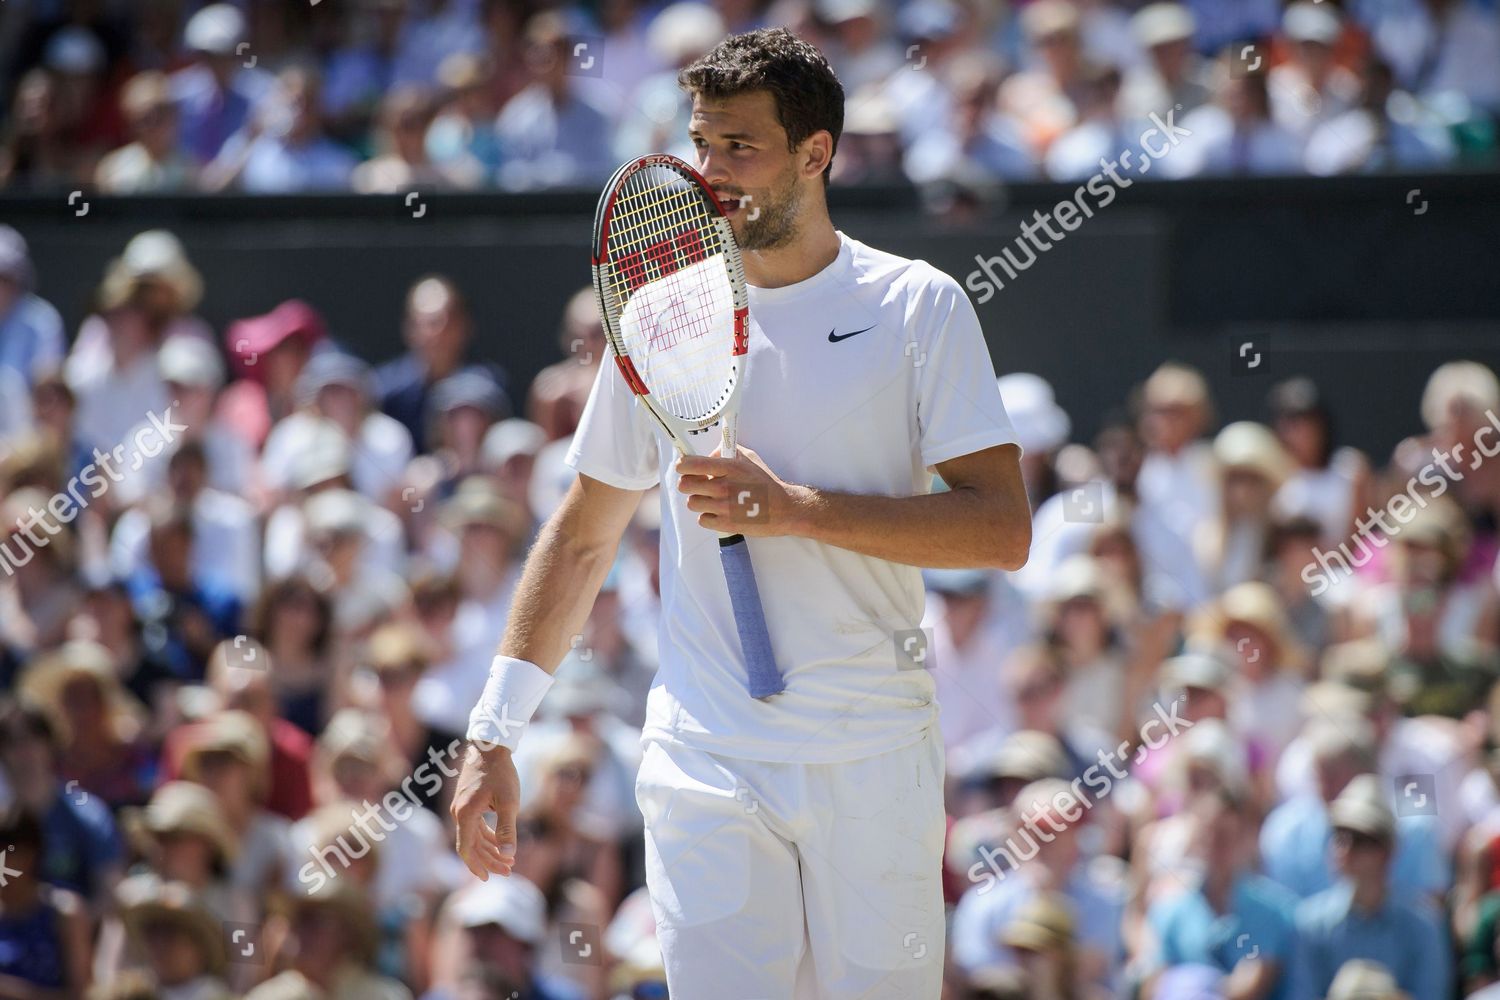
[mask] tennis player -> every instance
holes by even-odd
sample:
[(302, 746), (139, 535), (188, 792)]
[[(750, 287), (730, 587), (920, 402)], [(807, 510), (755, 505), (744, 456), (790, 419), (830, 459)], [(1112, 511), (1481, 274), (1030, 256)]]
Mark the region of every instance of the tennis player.
[[(820, 51), (781, 28), (731, 36), (679, 76), (693, 103), (690, 129), (698, 169), (730, 212), (749, 284), (751, 331), (737, 457), (680, 457), (611, 363), (601, 367), (567, 459), (579, 476), (530, 554), (484, 697), (475, 710), (453, 804), (459, 854), (478, 877), (510, 873), (515, 862), (518, 777), (510, 754), (587, 615), (643, 492), (662, 483), (660, 668), (649, 697), (636, 797), (645, 817), (648, 884), (674, 999), (781, 1000), (792, 998), (928, 1000), (939, 996), (945, 943), (940, 863), (944, 840), (943, 763), (933, 683), (916, 634), (925, 606), (920, 566), (1018, 569), (1030, 548), (1030, 519), (1016, 445), (976, 313), (955, 280), (927, 264), (874, 250), (834, 229), (824, 193), (843, 122), (843, 89)], [(746, 535), (785, 691), (762, 701), (751, 698), (714, 532)], [(933, 470), (949, 489), (932, 493)]]

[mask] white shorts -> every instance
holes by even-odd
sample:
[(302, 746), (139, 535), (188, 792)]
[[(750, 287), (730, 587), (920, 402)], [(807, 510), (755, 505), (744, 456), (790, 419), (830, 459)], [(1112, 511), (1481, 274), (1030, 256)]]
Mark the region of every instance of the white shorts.
[(646, 820), (646, 874), (672, 998), (694, 1000), (937, 1000), (941, 991), (945, 927), (940, 865), (945, 835), (942, 741), (931, 728), (917, 744), (856, 761), (832, 764), (783, 764), (729, 758), (676, 744), (648, 741), (635, 788)]

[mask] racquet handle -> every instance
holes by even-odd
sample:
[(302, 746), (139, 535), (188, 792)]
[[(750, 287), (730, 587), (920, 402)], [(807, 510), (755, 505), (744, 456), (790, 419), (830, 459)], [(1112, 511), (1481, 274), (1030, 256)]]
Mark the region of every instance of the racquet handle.
[(721, 557), (735, 621), (748, 671), (748, 686), (752, 697), (762, 700), (785, 690), (785, 682), (776, 664), (748, 548), (743, 535), (725, 535), (719, 539)]

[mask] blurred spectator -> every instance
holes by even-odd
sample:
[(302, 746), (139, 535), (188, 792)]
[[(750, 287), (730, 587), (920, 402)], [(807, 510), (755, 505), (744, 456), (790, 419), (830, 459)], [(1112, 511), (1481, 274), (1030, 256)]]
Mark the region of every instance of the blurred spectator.
[(288, 489), (287, 477), (304, 453), (294, 449), (312, 446), (318, 437), (309, 430), (320, 421), (331, 421), (346, 435), (351, 447), (351, 477), (357, 491), (382, 504), (390, 499), (413, 452), (410, 435), (400, 423), (373, 407), (374, 379), (370, 366), (354, 356), (328, 350), (309, 360), (296, 380), (297, 411), (280, 420), (266, 441), (261, 459), (267, 487), (281, 493)]
[(995, 96), (1001, 75), (992, 59), (966, 56), (954, 59), (949, 69), (951, 100), (947, 128), (926, 128), (911, 143), (903, 164), (908, 177), (917, 184), (953, 185), (966, 190), (982, 191), (1002, 180), (1032, 179), (1038, 171), (1030, 139), (1022, 133), (1017, 120), (1011, 112), (996, 109)]
[(1364, 774), (1352, 779), (1330, 808), (1335, 860), (1342, 879), (1339, 884), (1303, 902), (1296, 911), (1297, 939), (1293, 978), (1294, 996), (1315, 996), (1328, 991), (1337, 972), (1351, 958), (1375, 959), (1390, 968), (1399, 986), (1417, 1000), (1443, 1000), (1449, 995), (1450, 953), (1439, 922), (1424, 902), (1405, 900), (1393, 892), (1388, 871), (1396, 834), (1395, 820), (1375, 775)]
[(598, 372), (608, 350), (594, 290), (587, 287), (574, 293), (566, 305), (557, 344), (566, 357), (546, 367), (533, 379), (526, 403), (527, 418), (541, 426), (549, 441), (570, 436), (576, 428)]
[(333, 605), (328, 595), (314, 586), (306, 576), (289, 576), (268, 583), (247, 621), (249, 631), (261, 644), (270, 658), (268, 670), (276, 698), (278, 716), (296, 725), (311, 736), (317, 735), (332, 712), (332, 703), (343, 694), (334, 687), (332, 647), (334, 636)]
[(20, 233), (10, 226), (0, 226), (0, 368), (9, 369), (27, 384), (56, 369), (62, 361), (64, 340), (61, 318), (53, 305), (33, 292), (35, 276), (26, 241)]
[(1162, 171), (1171, 178), (1207, 175), (1255, 176), (1293, 174), (1301, 171), (1303, 142), (1299, 135), (1272, 120), (1265, 68), (1235, 70), (1237, 55), (1231, 52), (1222, 55), (1214, 71), (1215, 102), (1199, 108), (1179, 121), (1182, 129), (1190, 133), (1170, 155), (1162, 158)]
[(212, 3), (201, 8), (188, 20), (184, 33), (184, 47), (196, 55), (195, 63), (171, 75), (172, 93), (180, 115), (180, 134), (182, 145), (198, 166), (205, 166), (218, 158), (229, 139), (249, 124), (255, 106), (267, 93), (268, 85), (263, 72), (250, 68), (256, 60), (246, 63), (247, 29), (242, 13), (231, 3)]
[(1267, 87), (1273, 119), (1284, 129), (1304, 138), (1319, 126), (1339, 118), (1356, 105), (1360, 87), (1358, 77), (1335, 61), (1335, 46), (1344, 28), (1337, 10), (1308, 0), (1298, 0), (1286, 8), (1282, 20), (1282, 32), (1288, 44), (1290, 58), (1287, 62), (1271, 68), (1267, 76)]
[(0, 843), (4, 844), (6, 878), (0, 880), (0, 909), (5, 917), (0, 922), (0, 991), (11, 996), (30, 998), (58, 998), (79, 996), (91, 981), (91, 948), (89, 918), (82, 901), (70, 891), (47, 883), (38, 864), (48, 845), (37, 817), (22, 806), (12, 805), (0, 812)]
[(1177, 363), (1167, 363), (1156, 369), (1144, 385), (1140, 433), (1148, 448), (1134, 485), (1141, 505), (1191, 546), (1191, 526), (1210, 522), (1219, 505), (1218, 472), (1211, 446), (1201, 438), (1212, 421), (1212, 403), (1206, 381), (1196, 369)]
[(1374, 49), (1393, 67), (1402, 88), (1432, 101), (1449, 101), (1461, 94), (1460, 102), (1470, 102), (1493, 115), (1500, 109), (1500, 62), (1492, 57), (1500, 43), (1500, 22), (1493, 8), (1477, 0), (1426, 0), (1422, 2), (1381, 5), (1366, 2), (1357, 5), (1370, 27)]
[(209, 654), (219, 641), (237, 633), (243, 606), (230, 588), (196, 571), (196, 551), (201, 545), (192, 508), (162, 496), (148, 508), (149, 528), (145, 552), (146, 558), (126, 581), (138, 616), (146, 625), (148, 646), (168, 663), (175, 675), (190, 682), (201, 682)]
[(495, 124), (503, 155), (497, 182), (506, 190), (519, 191), (579, 185), (587, 186), (604, 181), (613, 165), (608, 145), (599, 139), (611, 133), (614, 110), (605, 106), (592, 90), (580, 85), (572, 64), (576, 54), (569, 50), (569, 36), (564, 19), (554, 11), (535, 14), (525, 30), (525, 59), (534, 81), (504, 105)]
[(1084, 180), (1098, 173), (1100, 163), (1135, 147), (1134, 138), (1127, 138), (1128, 128), (1121, 116), (1119, 99), (1121, 78), (1118, 68), (1098, 63), (1087, 63), (1080, 69), (1080, 97), (1078, 122), (1059, 136), (1048, 149), (1045, 163), (1047, 176), (1055, 180)]
[(1042, 610), (1042, 631), (1063, 662), (1066, 679), (1065, 710), (1068, 717), (1105, 736), (1130, 735), (1137, 713), (1127, 676), (1127, 653), (1119, 623), (1119, 603), (1095, 559), (1082, 554), (1068, 558), (1056, 571), (1052, 589)]
[(483, 472), (482, 446), (488, 429), (498, 420), (508, 416), (510, 404), (493, 375), (481, 366), (469, 366), (444, 379), (434, 386), (428, 400), (429, 411), (427, 441), (441, 475), (440, 494), (449, 494), (462, 479)]
[[(1079, 980), (1112, 991), (1121, 967), (1120, 916), (1124, 899), (1117, 873), (1109, 874), (1080, 848), (1080, 831), (1087, 820), (1069, 822), (1063, 796), (1071, 796), (1067, 782), (1048, 778), (1023, 788), (1012, 808), (1012, 834), (1005, 845), (995, 844), (1000, 856), (1011, 853), (1013, 867), (969, 888), (954, 913), (952, 931), (953, 959), (968, 973), (1020, 964), (1014, 949), (1003, 943), (1001, 931), (1039, 895), (1056, 892), (1066, 898), (1068, 913), (1077, 928)], [(1079, 801), (1074, 795), (1071, 809), (1079, 810)]]
[(85, 164), (79, 162), (78, 151), (66, 135), (58, 84), (53, 75), (43, 68), (37, 67), (26, 73), (19, 81), (0, 143), (0, 183), (9, 189), (41, 191), (59, 189), (83, 176)]
[(223, 978), (228, 968), (225, 929), (185, 883), (165, 881), (153, 873), (142, 873), (127, 880), (119, 888), (119, 903), (124, 924), (134, 947), (138, 949), (163, 1000), (234, 1000)]
[(408, 4), (406, 8), (407, 15), (400, 32), (394, 67), (392, 71), (393, 83), (431, 86), (436, 82), (438, 69), (444, 58), (454, 53), (478, 53), (482, 50), (483, 36), (477, 16), (479, 5), (459, 0), (430, 0), (420, 5)]
[(927, 624), (922, 633), (903, 638), (901, 653), (915, 662), (925, 662), (928, 655), (936, 692), (955, 709), (939, 720), (945, 747), (951, 751), (982, 732), (1001, 738), (1016, 728), (1017, 719), (1013, 703), (1006, 695), (997, 666), (1025, 636), (1009, 635), (997, 611), (989, 574), (979, 569), (926, 570), (924, 578), (928, 592)]
[(1224, 789), (1202, 803), (1195, 818), (1198, 829), (1194, 851), (1202, 857), (1202, 877), (1189, 887), (1151, 907), (1150, 922), (1160, 949), (1154, 960), (1162, 969), (1186, 963), (1216, 966), (1228, 976), (1227, 993), (1238, 996), (1274, 998), (1293, 997), (1288, 985), (1294, 939), (1293, 912), (1297, 897), (1253, 870), (1255, 817), (1247, 802)]
[(375, 138), (377, 154), (354, 168), (351, 185), (356, 192), (365, 193), (398, 194), (420, 189), (437, 190), (455, 186), (454, 180), (444, 167), (431, 162), (426, 147), (426, 137), (433, 118), (433, 97), (429, 90), (410, 86), (396, 87), (385, 95), (378, 114)]
[(1192, 46), (1197, 24), (1192, 12), (1185, 6), (1172, 2), (1155, 2), (1142, 7), (1132, 18), (1131, 29), (1136, 41), (1149, 56), (1149, 62), (1126, 73), (1121, 96), (1121, 112), (1127, 120), (1145, 119), (1153, 112), (1166, 117), (1169, 109), (1184, 115), (1209, 102), (1212, 96), (1205, 67)]
[(224, 342), (240, 377), (223, 391), (219, 404), (219, 415), (230, 426), (236, 429), (255, 452), (259, 453), (274, 423), (290, 414), (297, 407), (295, 387), (303, 368), (327, 335), (322, 316), (312, 306), (298, 299), (289, 299), (265, 315), (234, 321), (225, 332)]
[(376, 973), (373, 968), (381, 936), (366, 893), (350, 878), (323, 879), (316, 888), (291, 892), (285, 952), (288, 968), (246, 993), (245, 1000), (290, 1000), (311, 995), (336, 1000), (411, 1000), (412, 993), (398, 981)]
[(208, 190), (217, 191), (233, 186), (250, 193), (294, 193), (347, 188), (357, 162), (353, 153), (324, 134), (319, 92), (320, 82), (313, 70), (296, 67), (278, 73), (275, 89), (262, 100), (249, 122), (225, 142), (217, 157), (204, 168), (203, 183)]
[(1271, 538), (1272, 500), (1291, 472), (1289, 460), (1273, 433), (1261, 424), (1241, 420), (1224, 427), (1213, 442), (1214, 457), (1220, 473), (1221, 514), (1202, 525), (1194, 541), (1205, 575), (1217, 591), (1263, 578)]
[(445, 973), (427, 1000), (457, 1000), (470, 994), (458, 988), (461, 981), (478, 979), (487, 985), (486, 996), (522, 995), (537, 1000), (580, 1000), (587, 995), (551, 978), (536, 976), (533, 956), (548, 934), (546, 902), (540, 890), (522, 875), (513, 875), (470, 884), (452, 896), (445, 907), (438, 929), (440, 955), (445, 944), (454, 961), (439, 961), (437, 967)]
[(108, 649), (86, 640), (73, 640), (38, 658), (21, 677), (17, 689), (21, 698), (45, 711), (59, 739), (60, 776), (72, 787), (98, 797), (113, 809), (145, 802), (154, 781), (155, 763), (143, 738), (144, 710), (118, 681)]
[(323, 68), (322, 109), (327, 116), (330, 133), (344, 139), (354, 138), (367, 128), (383, 95), (394, 82), (396, 52), (400, 41), (407, 8), (407, 0), (368, 0), (353, 8), (353, 14), (343, 22), (347, 37), (328, 56)]
[(1391, 71), (1388, 65), (1374, 57), (1367, 60), (1361, 73), (1358, 105), (1321, 125), (1309, 137), (1306, 154), (1307, 168), (1312, 174), (1325, 175), (1360, 172), (1433, 170), (1442, 166), (1454, 156), (1453, 144), (1442, 127), (1433, 123), (1413, 120), (1416, 113), (1409, 95), (1394, 92)]
[(1080, 108), (1084, 101), (1082, 72), (1084, 64), (1080, 35), (1080, 15), (1077, 7), (1068, 0), (1037, 0), (1024, 8), (1020, 15), (1023, 29), (1038, 58), (1038, 66), (1018, 72), (1005, 81), (1000, 90), (1000, 106), (1019, 120), (1025, 143), (1044, 153), (1055, 139), (1079, 120)]
[[(231, 489), (209, 486), (209, 457), (205, 441), (191, 439), (179, 447), (166, 462), (165, 482), (159, 488), (170, 501), (191, 511), (193, 538), (192, 575), (206, 582), (213, 591), (230, 593), (242, 606), (253, 600), (260, 585), (260, 537), (253, 506)], [(135, 506), (123, 512), (117, 521), (110, 542), (110, 565), (113, 575), (126, 580), (142, 572), (150, 560), (151, 518), (146, 506)]]
[(124, 846), (108, 806), (102, 798), (79, 793), (77, 784), (62, 779), (58, 767), (64, 749), (50, 716), (39, 706), (9, 701), (0, 707), (0, 767), (4, 767), (5, 809), (23, 811), (38, 818), (43, 837), (37, 862), (25, 870), (35, 872), (44, 883), (79, 894), (96, 907), (102, 907), (124, 870)]
[(429, 398), (434, 386), (463, 367), (469, 355), (473, 331), (471, 319), (461, 293), (451, 280), (437, 275), (429, 275), (416, 281), (407, 294), (402, 331), (407, 350), (403, 355), (381, 366), (376, 373), (381, 409), (405, 425), (418, 452), (426, 452), (433, 448), (428, 433)]
[(835, 183), (862, 184), (899, 184), (903, 177), (900, 124), (880, 85), (873, 84), (848, 96), (846, 104), (846, 115), (832, 174)]
[(177, 129), (177, 110), (167, 77), (153, 69), (137, 75), (125, 86), (121, 101), (134, 141), (104, 156), (95, 173), (95, 182), (101, 191), (111, 194), (126, 194), (180, 191), (189, 187), (193, 179), (193, 166), (179, 148)]
[(66, 363), (66, 378), (78, 401), (77, 426), (83, 441), (106, 452), (121, 440), (120, 435), (154, 413), (165, 413), (168, 402), (159, 366), (158, 351), (168, 337), (178, 335), (212, 338), (206, 324), (193, 313), (202, 297), (203, 281), (178, 239), (166, 230), (150, 230), (133, 236), (120, 256), (110, 260), (93, 303), (94, 313), (83, 321)]
[(1332, 416), (1315, 383), (1304, 376), (1277, 383), (1268, 398), (1273, 430), (1295, 466), (1276, 495), (1278, 509), (1317, 520), (1327, 547), (1335, 546), (1350, 536), (1359, 504), (1369, 486), (1368, 462), (1356, 449), (1338, 446)]
[(885, 8), (878, 0), (816, 0), (814, 10), (819, 19), (828, 25), (833, 39), (828, 51), (830, 62), (846, 93), (852, 93), (867, 85), (882, 81), (901, 68), (903, 61), (901, 53), (888, 34), (884, 22)]
[(493, 123), (499, 110), (494, 98), (494, 65), (484, 56), (457, 52), (445, 59), (439, 67), (438, 81), (446, 94), (424, 137), (426, 153), (451, 182), (462, 188), (474, 188), (491, 183), (500, 162), (500, 150)]

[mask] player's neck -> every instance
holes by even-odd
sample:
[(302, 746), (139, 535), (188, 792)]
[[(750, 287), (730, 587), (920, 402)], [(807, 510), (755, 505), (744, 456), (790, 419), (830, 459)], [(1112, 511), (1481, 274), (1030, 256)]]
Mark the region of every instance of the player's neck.
[(798, 283), (816, 275), (836, 260), (840, 250), (839, 236), (825, 213), (820, 213), (819, 218), (808, 222), (791, 242), (786, 245), (763, 251), (743, 251), (742, 256), (747, 283), (758, 288), (778, 288)]

